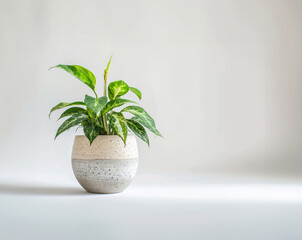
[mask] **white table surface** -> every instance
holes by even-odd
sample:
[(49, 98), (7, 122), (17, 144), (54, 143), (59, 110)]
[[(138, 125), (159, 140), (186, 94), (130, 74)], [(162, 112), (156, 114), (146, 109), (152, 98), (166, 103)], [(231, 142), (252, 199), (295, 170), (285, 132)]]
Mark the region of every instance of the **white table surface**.
[(268, 240), (302, 240), (302, 181), (209, 178), (194, 176), (166, 175), (150, 175), (139, 174), (127, 190), (120, 194), (110, 194), (102, 195), (85, 193), (74, 179), (62, 182), (51, 179), (38, 184), (31, 182), (23, 183), (4, 180), (0, 180), (0, 239), (7, 240), (64, 239), (141, 239), (145, 240), (164, 239), (203, 239), (210, 240), (214, 239), (239, 240), (259, 239)]

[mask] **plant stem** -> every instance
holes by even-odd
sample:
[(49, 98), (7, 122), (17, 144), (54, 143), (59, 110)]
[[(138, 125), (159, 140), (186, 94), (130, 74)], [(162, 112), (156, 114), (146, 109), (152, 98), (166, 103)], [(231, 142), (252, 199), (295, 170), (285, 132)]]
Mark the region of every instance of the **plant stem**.
[[(107, 79), (108, 71), (107, 68), (104, 72), (104, 96), (108, 97), (107, 96)], [(107, 135), (109, 135), (109, 131), (107, 123), (107, 116), (105, 115), (102, 116), (103, 119), (104, 127), (107, 133)]]
[(111, 64), (112, 54), (105, 70), (104, 71), (104, 96), (108, 97), (107, 96), (107, 78), (109, 70), (110, 64)]
[[(111, 55), (109, 62), (108, 61), (107, 67), (104, 71), (104, 96), (107, 97), (107, 80), (109, 69), (109, 68), (111, 61), (112, 57)], [(107, 115), (105, 114), (106, 115), (102, 115), (103, 124), (107, 134), (108, 135), (110, 134), (109, 127), (107, 123)]]
[(95, 95), (96, 95), (96, 98), (98, 98), (98, 96), (95, 90), (93, 90)]
[(107, 73), (105, 69), (104, 78), (104, 96), (108, 97), (107, 96)]
[(102, 115), (103, 123), (105, 129), (107, 133), (108, 136), (109, 134), (109, 132), (107, 123), (107, 119), (105, 115)]

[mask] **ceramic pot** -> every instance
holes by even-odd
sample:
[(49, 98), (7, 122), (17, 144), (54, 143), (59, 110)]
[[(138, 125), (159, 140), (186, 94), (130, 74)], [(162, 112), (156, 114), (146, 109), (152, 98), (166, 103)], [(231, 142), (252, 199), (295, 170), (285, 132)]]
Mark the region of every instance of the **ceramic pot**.
[(126, 147), (120, 137), (113, 135), (99, 135), (93, 142), (91, 146), (88, 139), (83, 135), (79, 135), (75, 136), (72, 153), (72, 165), (75, 176), (79, 183), (87, 192), (96, 193), (116, 193), (124, 191), (132, 180), (136, 173), (138, 165), (138, 152), (136, 139), (133, 134), (129, 134), (127, 138)]

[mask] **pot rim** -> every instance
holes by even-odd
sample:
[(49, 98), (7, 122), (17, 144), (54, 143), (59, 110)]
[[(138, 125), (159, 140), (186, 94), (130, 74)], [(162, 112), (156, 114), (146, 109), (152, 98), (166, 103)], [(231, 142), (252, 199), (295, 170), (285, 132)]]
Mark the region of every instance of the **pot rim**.
[[(121, 138), (117, 135), (98, 135), (97, 138), (100, 137), (116, 137)], [(74, 136), (76, 137), (87, 137), (83, 134), (78, 134), (76, 135)], [(130, 136), (134, 136), (134, 134), (132, 133), (128, 133), (127, 137)]]

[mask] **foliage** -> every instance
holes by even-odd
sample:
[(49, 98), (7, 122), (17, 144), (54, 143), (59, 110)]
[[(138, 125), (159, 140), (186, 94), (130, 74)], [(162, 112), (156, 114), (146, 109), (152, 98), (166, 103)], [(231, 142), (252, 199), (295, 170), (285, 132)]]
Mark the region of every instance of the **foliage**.
[[(82, 127), (85, 135), (89, 140), (91, 145), (98, 135), (118, 135), (123, 141), (125, 145), (129, 130), (149, 145), (149, 139), (146, 128), (155, 134), (162, 137), (160, 133), (157, 129), (153, 118), (141, 107), (134, 105), (126, 106), (120, 111), (112, 111), (117, 108), (127, 104), (137, 104), (136, 102), (122, 98), (126, 94), (130, 91), (133, 92), (141, 101), (142, 95), (141, 91), (136, 88), (130, 86), (122, 80), (113, 81), (107, 86), (107, 81), (111, 59), (111, 57), (104, 72), (104, 96), (98, 97), (95, 89), (96, 79), (94, 75), (90, 70), (78, 65), (66, 65), (60, 64), (51, 68), (59, 68), (64, 70), (77, 78), (91, 88), (95, 96), (95, 97), (87, 95), (85, 96), (84, 101), (79, 101), (70, 103), (62, 102), (53, 107), (49, 114), (49, 118), (52, 112), (63, 108), (70, 107), (62, 113), (59, 119), (67, 118), (58, 129), (55, 138), (65, 131), (73, 127)], [(133, 115), (132, 119), (126, 119), (124, 115), (125, 112)]]

